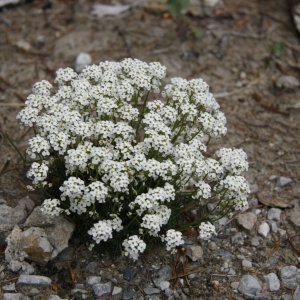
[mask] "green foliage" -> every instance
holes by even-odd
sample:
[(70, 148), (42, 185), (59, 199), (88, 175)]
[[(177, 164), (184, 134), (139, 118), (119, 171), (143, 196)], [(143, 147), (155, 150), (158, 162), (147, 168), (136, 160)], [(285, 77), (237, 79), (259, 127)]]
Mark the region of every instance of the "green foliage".
[(279, 57), (283, 54), (284, 48), (284, 44), (281, 42), (274, 42), (271, 46), (270, 51), (272, 55)]
[(204, 28), (200, 27), (192, 27), (191, 29), (195, 37), (200, 40), (204, 37), (205, 33), (205, 32)]
[(182, 15), (182, 11), (190, 6), (190, 1), (188, 0), (168, 0), (168, 8), (171, 13), (177, 17), (180, 17)]

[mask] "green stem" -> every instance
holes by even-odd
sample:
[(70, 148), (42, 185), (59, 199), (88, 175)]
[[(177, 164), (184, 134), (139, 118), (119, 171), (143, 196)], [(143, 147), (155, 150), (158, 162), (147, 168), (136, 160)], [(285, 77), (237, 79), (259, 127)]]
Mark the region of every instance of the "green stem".
[(10, 138), (8, 134), (6, 132), (5, 135), (7, 139), (10, 144), (19, 155), (21, 158), (25, 167), (26, 164), (26, 159), (23, 155), (18, 148)]

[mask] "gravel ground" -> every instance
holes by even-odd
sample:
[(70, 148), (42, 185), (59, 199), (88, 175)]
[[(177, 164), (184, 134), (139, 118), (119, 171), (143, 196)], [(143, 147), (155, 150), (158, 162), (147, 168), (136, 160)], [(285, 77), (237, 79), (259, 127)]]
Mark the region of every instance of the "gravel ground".
[[(27, 195), (25, 173), (16, 154), (5, 137), (9, 136), (21, 150), (25, 150), (27, 138), (31, 133), (20, 130), (15, 118), (28, 94), (33, 83), (42, 79), (53, 81), (55, 70), (60, 67), (69, 66), (75, 67), (76, 58), (80, 52), (88, 53), (93, 63), (105, 60), (119, 60), (125, 57), (133, 57), (147, 61), (159, 61), (168, 67), (168, 77), (178, 76), (190, 78), (202, 77), (207, 81), (219, 102), (228, 119), (228, 134), (222, 142), (225, 147), (241, 147), (248, 153), (250, 168), (247, 177), (251, 185), (250, 208), (246, 215), (235, 216), (233, 220), (221, 220), (227, 225), (210, 243), (199, 243), (193, 235), (186, 238), (187, 257), (183, 252), (172, 258), (162, 249), (156, 247), (136, 264), (131, 264), (123, 258), (90, 252), (76, 238), (72, 239), (70, 247), (54, 261), (42, 267), (35, 266), (35, 274), (51, 278), (51, 282), (45, 283), (43, 278), (29, 278), (29, 284), (20, 282), (19, 275), (7, 271), (4, 259), (5, 242), (0, 240), (0, 285), (5, 299), (60, 299), (48, 296), (55, 295), (68, 299), (134, 299), (220, 299), (300, 299), (300, 242), (299, 238), (300, 218), (300, 139), (300, 85), (298, 80), (300, 67), (300, 46), (299, 39), (291, 21), (287, 1), (277, 0), (224, 0), (211, 9), (195, 1), (189, 12), (177, 20), (170, 17), (164, 6), (155, 1), (137, 1), (125, 12), (117, 16), (98, 17), (92, 14), (94, 1), (50, 1), (38, 0), (0, 10), (0, 92), (0, 196), (11, 206), (15, 206), (22, 197)], [(41, 195), (29, 195), (38, 205)], [(102, 1), (109, 4), (117, 1)]]

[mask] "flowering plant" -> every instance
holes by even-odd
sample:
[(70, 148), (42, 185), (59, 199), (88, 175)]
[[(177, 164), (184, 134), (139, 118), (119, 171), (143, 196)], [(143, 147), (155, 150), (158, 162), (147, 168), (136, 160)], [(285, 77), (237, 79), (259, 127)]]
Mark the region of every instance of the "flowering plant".
[[(199, 229), (199, 239), (209, 239), (215, 232), (214, 222), (233, 211), (247, 208), (247, 196), (249, 189), (247, 182), (240, 174), (248, 168), (246, 153), (241, 150), (222, 148), (210, 156), (206, 150), (209, 142), (226, 134), (226, 119), (205, 82), (201, 79), (186, 80), (181, 78), (174, 78), (162, 89), (161, 82), (166, 74), (166, 68), (157, 62), (147, 63), (134, 59), (125, 59), (120, 62), (102, 62), (98, 65), (87, 66), (79, 75), (70, 68), (58, 69), (54, 88), (49, 82), (44, 80), (35, 84), (26, 102), (26, 107), (16, 116), (26, 126), (33, 127), (35, 136), (30, 139), (26, 153), (32, 164), (27, 174), (32, 181), (32, 189), (41, 189), (50, 197), (42, 202), (42, 212), (54, 216), (64, 213), (81, 221), (79, 226), (87, 226), (87, 233), (96, 244), (117, 238), (128, 256), (136, 260), (146, 247), (146, 241), (150, 238), (161, 239), (166, 245), (166, 249), (173, 252), (183, 241), (181, 229), (191, 226)], [(187, 223), (181, 211), (187, 208), (197, 212), (193, 220)], [(209, 203), (214, 207), (210, 210), (206, 209)], [(162, 100), (149, 100), (160, 96)]]

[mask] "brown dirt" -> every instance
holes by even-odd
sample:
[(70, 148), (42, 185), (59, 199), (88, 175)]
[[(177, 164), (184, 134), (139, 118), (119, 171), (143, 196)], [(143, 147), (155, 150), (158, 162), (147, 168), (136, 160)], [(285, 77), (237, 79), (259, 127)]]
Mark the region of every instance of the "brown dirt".
[[(288, 1), (276, 0), (225, 0), (213, 9), (196, 11), (196, 9), (178, 19), (170, 18), (166, 11), (152, 1), (146, 5), (135, 6), (121, 16), (97, 18), (91, 15), (92, 1), (49, 1), (40, 0), (4, 9), (0, 13), (0, 192), (5, 199), (14, 202), (26, 193), (24, 172), (17, 155), (5, 137), (7, 133), (20, 149), (24, 151), (29, 133), (21, 130), (15, 118), (17, 113), (21, 108), (34, 82), (43, 79), (53, 81), (55, 70), (60, 67), (73, 66), (78, 53), (83, 51), (91, 54), (94, 63), (105, 60), (119, 60), (126, 57), (133, 57), (147, 61), (159, 61), (168, 67), (168, 77), (177, 76), (190, 78), (203, 77), (211, 87), (228, 119), (228, 133), (223, 142), (225, 146), (242, 147), (248, 153), (250, 165), (248, 176), (253, 192), (270, 192), (272, 197), (280, 197), (292, 202), (299, 200), (300, 174), (299, 164), (300, 160), (300, 89), (285, 90), (275, 87), (276, 79), (282, 75), (300, 76), (300, 43), (289, 14)], [(279, 175), (293, 178), (294, 184), (279, 192), (274, 190), (268, 180), (271, 175)], [(274, 54), (275, 43), (283, 45), (283, 51), (277, 55)], [(205, 34), (200, 38), (196, 38), (194, 28), (201, 28)], [(284, 248), (287, 259), (294, 252), (288, 244)], [(30, 49), (21, 48), (19, 41), (25, 41), (30, 44)], [(214, 295), (218, 295), (218, 290), (213, 290)]]

